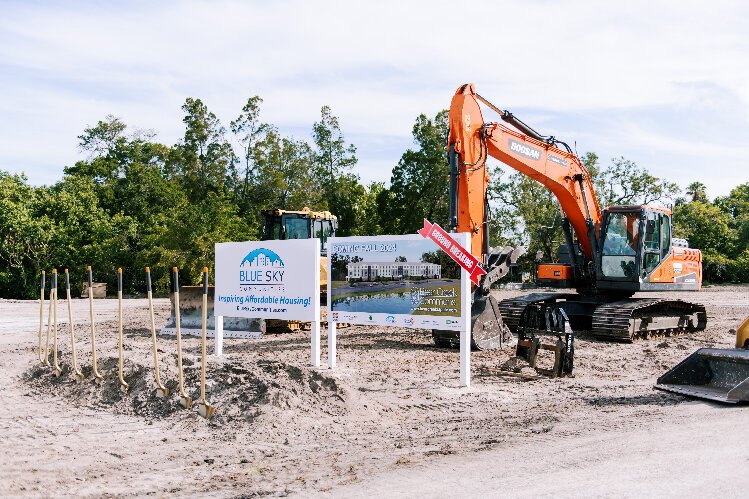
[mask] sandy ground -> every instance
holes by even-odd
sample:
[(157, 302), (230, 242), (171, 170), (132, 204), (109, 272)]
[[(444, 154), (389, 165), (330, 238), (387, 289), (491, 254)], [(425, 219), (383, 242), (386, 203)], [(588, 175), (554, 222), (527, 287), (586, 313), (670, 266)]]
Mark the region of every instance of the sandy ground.
[[(120, 393), (117, 380), (116, 301), (96, 300), (100, 369), (107, 379), (103, 386), (75, 382), (70, 372), (70, 339), (66, 325), (60, 326), (60, 352), (64, 373), (59, 379), (36, 361), (39, 302), (0, 301), (0, 372), (5, 383), (0, 413), (2, 442), (0, 496), (184, 496), (249, 497), (259, 495), (361, 497), (374, 495), (438, 497), (459, 495), (516, 497), (557, 496), (744, 496), (749, 488), (749, 406), (721, 406), (653, 390), (655, 378), (700, 346), (732, 347), (731, 328), (749, 314), (749, 287), (715, 287), (681, 297), (707, 304), (709, 329), (697, 335), (652, 339), (624, 345), (594, 341), (583, 332), (577, 338), (574, 378), (529, 380), (498, 374), (497, 368), (512, 357), (513, 348), (472, 354), (472, 388), (458, 388), (458, 352), (434, 348), (428, 331), (393, 328), (355, 327), (339, 330), (338, 369), (310, 369), (308, 332), (269, 336), (256, 340), (225, 340), (225, 356), (208, 358), (209, 399), (219, 410), (210, 422), (178, 406), (176, 396), (158, 400), (154, 394), (146, 301), (125, 300), (125, 364), (129, 393)], [(86, 301), (74, 300), (79, 362), (90, 379), (91, 360)], [(158, 337), (163, 381), (176, 392), (176, 356), (173, 336)], [(184, 343), (187, 390), (198, 399), (200, 348), (196, 338)], [(168, 319), (168, 300), (156, 300), (158, 328)], [(68, 311), (62, 302), (57, 315), (64, 324)], [(505, 291), (498, 299), (519, 294)]]

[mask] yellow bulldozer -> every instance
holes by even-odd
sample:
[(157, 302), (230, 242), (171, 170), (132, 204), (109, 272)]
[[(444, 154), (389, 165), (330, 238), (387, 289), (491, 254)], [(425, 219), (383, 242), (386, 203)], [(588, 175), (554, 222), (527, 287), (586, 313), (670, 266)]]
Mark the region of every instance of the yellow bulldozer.
[(726, 403), (749, 402), (749, 318), (748, 316), (736, 330), (736, 340), (735, 349), (701, 348), (692, 354), (659, 378), (655, 387), (659, 389), (694, 397), (703, 398)]
[[(308, 206), (299, 211), (276, 209), (262, 210), (261, 214), (263, 221), (262, 240), (280, 240), (317, 238), (321, 240), (320, 280), (320, 289), (323, 320), (326, 320), (327, 288), (327, 239), (335, 235), (338, 224), (337, 217), (327, 211), (312, 211)], [(180, 291), (180, 311), (182, 332), (200, 331), (202, 318), (200, 307), (202, 303), (202, 286), (181, 286)], [(238, 330), (248, 330), (263, 332), (280, 332), (295, 331), (308, 328), (308, 324), (297, 321), (273, 320), (235, 320), (225, 317), (224, 329), (228, 334), (234, 327)], [(213, 287), (209, 287), (208, 300), (208, 328), (213, 329), (213, 302), (214, 292)], [(174, 301), (172, 296), (171, 318), (166, 328), (172, 330), (175, 322)]]

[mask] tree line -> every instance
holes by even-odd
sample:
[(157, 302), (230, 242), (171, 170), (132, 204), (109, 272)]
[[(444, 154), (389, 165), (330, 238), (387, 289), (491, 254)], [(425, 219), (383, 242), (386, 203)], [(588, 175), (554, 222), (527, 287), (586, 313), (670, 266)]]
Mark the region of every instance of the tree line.
[[(447, 111), (417, 117), (413, 127), (413, 147), (406, 150), (393, 168), (389, 184), (374, 182), (364, 185), (356, 172), (356, 147), (346, 141), (337, 116), (325, 105), (305, 140), (282, 134), (278, 127), (261, 119), (262, 98), (254, 95), (226, 126), (200, 99), (187, 98), (182, 106), (184, 134), (174, 146), (160, 143), (153, 131), (133, 129), (117, 117), (107, 116), (77, 137), (84, 159), (64, 168), (63, 179), (50, 186), (31, 186), (24, 175), (0, 171), (0, 297), (29, 298), (36, 296), (40, 270), (69, 268), (77, 289), (87, 265), (93, 265), (95, 280), (114, 285), (116, 268), (123, 268), (126, 293), (142, 293), (145, 288), (144, 266), (151, 266), (157, 293), (169, 290), (169, 268), (179, 266), (183, 283), (198, 283), (202, 266), (211, 266), (215, 242), (259, 239), (262, 230), (260, 210), (273, 208), (329, 210), (339, 217), (338, 236), (416, 233), (424, 218), (444, 224), (448, 215), (446, 147), (448, 128)], [(705, 279), (716, 282), (749, 280), (749, 183), (736, 187), (729, 195), (710, 200), (699, 181), (690, 185), (683, 197), (677, 184), (657, 177), (623, 157), (603, 165), (595, 153), (581, 156), (592, 176), (602, 205), (674, 201), (674, 237), (684, 237), (705, 253)], [(537, 250), (552, 258), (563, 239), (558, 205), (549, 190), (528, 178), (491, 164), (491, 170), (490, 201), (491, 244), (529, 245), (525, 266), (529, 267)]]

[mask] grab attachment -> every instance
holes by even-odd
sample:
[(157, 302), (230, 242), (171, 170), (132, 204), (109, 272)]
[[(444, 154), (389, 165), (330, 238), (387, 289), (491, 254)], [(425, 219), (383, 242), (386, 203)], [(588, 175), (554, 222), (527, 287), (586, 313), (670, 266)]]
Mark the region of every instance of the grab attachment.
[(71, 351), (72, 357), (73, 373), (77, 381), (83, 381), (85, 377), (78, 367), (75, 343), (75, 337), (74, 324), (72, 318), (71, 293), (70, 292), (70, 278), (68, 268), (65, 269), (66, 290), (66, 294), (68, 313), (71, 343)]
[(192, 406), (192, 398), (185, 393), (184, 384), (184, 380), (182, 362), (181, 334), (180, 323), (179, 290), (179, 281), (178, 268), (173, 266), (172, 273), (172, 283), (174, 295), (176, 326), (177, 355), (178, 381), (180, 397), (180, 404), (185, 408), (190, 409)]
[(87, 266), (88, 292), (90, 319), (91, 349), (92, 347), (92, 361), (93, 365), (92, 372), (94, 380), (97, 384), (101, 384), (103, 382), (103, 378), (98, 371), (97, 357), (95, 333), (94, 309), (93, 304), (93, 295), (92, 288), (93, 290), (92, 270), (91, 266)]
[[(564, 309), (548, 304), (533, 304), (526, 307), (520, 319), (518, 327), (518, 340), (516, 352), (516, 356), (527, 361), (530, 367), (534, 368), (537, 373), (554, 378), (572, 374), (573, 368), (574, 346), (574, 335), (569, 323), (568, 317)], [(550, 351), (554, 353), (554, 363), (551, 369), (537, 367), (537, 357), (540, 350)], [(540, 339), (545, 336), (554, 336), (556, 340), (548, 344)]]
[(215, 412), (216, 408), (208, 404), (206, 397), (206, 350), (207, 336), (206, 332), (207, 326), (207, 313), (208, 291), (208, 268), (204, 266), (203, 273), (203, 290), (202, 313), (202, 347), (201, 370), (201, 400), (198, 409), (198, 413), (206, 419), (210, 419)]
[(161, 382), (158, 361), (158, 355), (154, 317), (152, 295), (152, 285), (150, 268), (146, 266), (147, 294), (149, 305), (149, 310), (152, 338), (152, 347), (154, 366), (154, 373), (156, 385), (156, 396), (160, 398), (167, 397), (170, 391)]
[(126, 392), (129, 388), (129, 387), (124, 378), (123, 338), (122, 302), (122, 290), (123, 286), (122, 275), (122, 269), (118, 267), (117, 272), (118, 298), (118, 342), (119, 357), (118, 361), (119, 379), (120, 387), (121, 391)]

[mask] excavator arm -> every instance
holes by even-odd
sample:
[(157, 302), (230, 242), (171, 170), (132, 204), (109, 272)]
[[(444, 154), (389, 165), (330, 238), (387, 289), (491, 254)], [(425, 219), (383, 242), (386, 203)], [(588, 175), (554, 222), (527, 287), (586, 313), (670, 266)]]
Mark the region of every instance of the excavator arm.
[[(552, 137), (543, 137), (510, 113), (499, 109), (477, 94), (472, 83), (459, 87), (452, 100), (449, 115), (450, 130), (448, 144), (450, 168), (450, 184), (449, 223), (452, 230), (472, 233), (472, 253), (488, 264), (489, 241), (487, 224), (489, 175), (486, 166), (486, 160), (490, 156), (544, 185), (555, 195), (566, 218), (563, 224), (571, 256), (578, 255), (569, 226), (573, 227), (585, 261), (575, 261), (578, 272), (583, 272), (586, 261), (595, 263), (602, 215), (589, 173), (575, 154), (557, 147), (560, 143)], [(484, 121), (479, 102), (483, 103), (498, 113), (502, 119), (518, 130), (513, 130), (499, 123), (488, 123)]]

